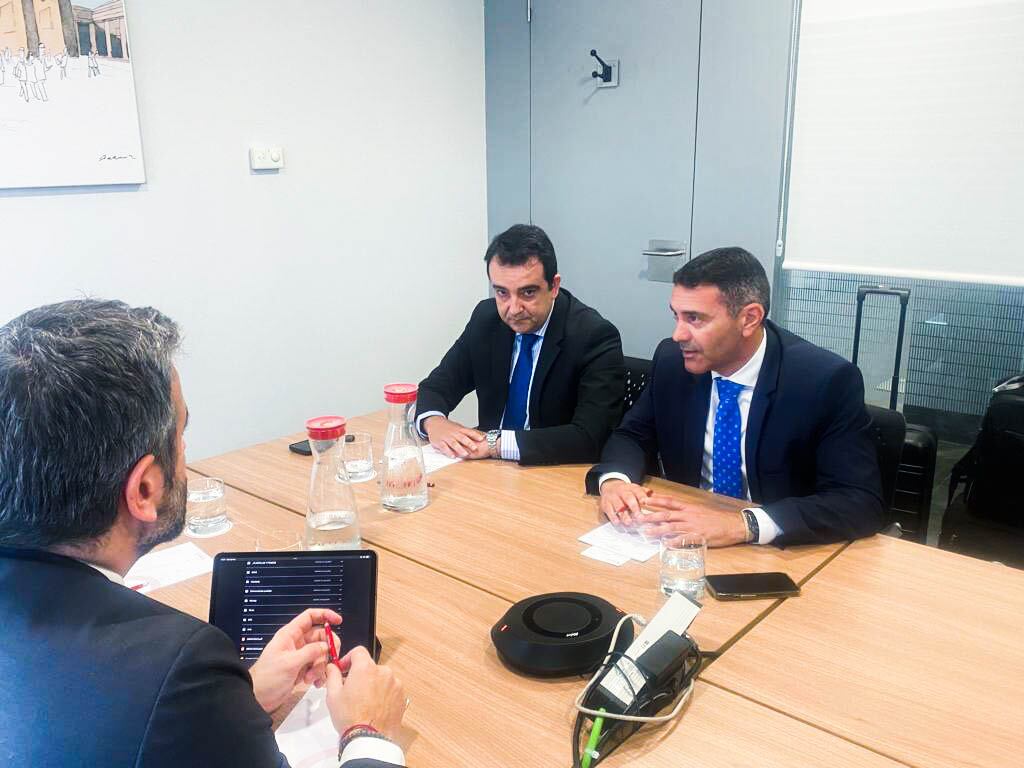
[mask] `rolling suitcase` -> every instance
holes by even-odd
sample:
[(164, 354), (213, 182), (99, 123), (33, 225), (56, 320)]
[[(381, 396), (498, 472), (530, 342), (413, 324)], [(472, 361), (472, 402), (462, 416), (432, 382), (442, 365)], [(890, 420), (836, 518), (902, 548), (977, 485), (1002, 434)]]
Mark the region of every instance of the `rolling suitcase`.
[[(903, 537), (922, 543), (926, 540), (932, 497), (937, 451), (937, 438), (932, 429), (921, 425), (907, 424), (905, 439), (899, 465), (893, 503), (890, 509), (890, 522), (898, 522), (903, 530)], [(907, 311), (910, 294), (909, 289), (896, 289), (883, 286), (862, 285), (858, 287), (852, 361), (856, 365), (858, 357), (864, 300), (870, 295), (897, 296), (900, 302), (899, 324), (897, 332), (895, 361), (890, 389), (889, 408), (895, 411), (898, 399), (899, 376)]]

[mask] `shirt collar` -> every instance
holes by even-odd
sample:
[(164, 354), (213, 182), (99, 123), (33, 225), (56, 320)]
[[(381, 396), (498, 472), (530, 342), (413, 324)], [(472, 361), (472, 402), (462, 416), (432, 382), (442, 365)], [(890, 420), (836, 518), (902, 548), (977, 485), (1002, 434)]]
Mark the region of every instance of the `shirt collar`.
[(101, 566), (80, 559), (79, 561), (101, 573), (111, 581), (122, 586), (124, 585), (124, 580), (122, 576)]
[[(733, 374), (725, 378), (730, 381), (752, 389), (756, 384), (766, 351), (767, 339), (767, 331), (762, 327), (762, 339), (756, 351), (742, 367)], [(724, 378), (718, 372), (712, 371), (713, 378)]]

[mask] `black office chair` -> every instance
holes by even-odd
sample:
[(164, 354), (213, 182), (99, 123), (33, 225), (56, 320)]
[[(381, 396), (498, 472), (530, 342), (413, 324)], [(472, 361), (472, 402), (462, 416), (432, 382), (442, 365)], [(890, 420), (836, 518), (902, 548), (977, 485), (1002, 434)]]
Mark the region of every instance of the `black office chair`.
[(903, 415), (897, 411), (872, 405), (866, 405), (871, 421), (871, 428), (881, 475), (883, 498), (886, 514), (886, 526), (883, 532), (898, 536), (901, 531), (899, 524), (893, 520), (892, 508), (895, 492), (900, 460), (906, 433), (906, 423)]
[[(652, 370), (652, 361), (647, 359), (624, 356), (625, 372), (625, 387), (623, 415), (636, 403), (647, 384)], [(664, 473), (661, 465), (660, 456), (648, 458), (646, 470), (648, 476), (663, 477)]]
[(651, 360), (626, 356), (624, 360), (626, 377), (625, 382), (624, 411), (628, 410), (637, 400), (645, 387), (651, 372), (652, 364)]

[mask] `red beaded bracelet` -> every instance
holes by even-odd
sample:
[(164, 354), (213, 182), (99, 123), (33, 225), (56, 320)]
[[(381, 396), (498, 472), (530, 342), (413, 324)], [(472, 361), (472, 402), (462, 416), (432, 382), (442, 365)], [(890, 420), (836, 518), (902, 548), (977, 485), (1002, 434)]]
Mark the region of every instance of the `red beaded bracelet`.
[(345, 740), (353, 731), (360, 730), (364, 730), (377, 735), (379, 732), (375, 727), (368, 723), (358, 723), (351, 726), (344, 731), (341, 736), (341, 740)]

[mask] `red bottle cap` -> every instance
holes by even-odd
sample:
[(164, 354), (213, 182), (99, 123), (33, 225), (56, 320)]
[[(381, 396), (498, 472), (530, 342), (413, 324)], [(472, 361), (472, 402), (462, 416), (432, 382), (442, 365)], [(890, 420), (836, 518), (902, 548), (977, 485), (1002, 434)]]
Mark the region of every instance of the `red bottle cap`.
[(400, 383), (395, 383), (384, 386), (385, 401), (389, 403), (411, 403), (417, 400), (418, 385), (414, 384)]
[(345, 435), (346, 429), (346, 421), (344, 417), (334, 416), (321, 416), (307, 420), (305, 424), (309, 438), (316, 440), (326, 440), (335, 439)]

